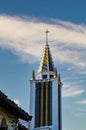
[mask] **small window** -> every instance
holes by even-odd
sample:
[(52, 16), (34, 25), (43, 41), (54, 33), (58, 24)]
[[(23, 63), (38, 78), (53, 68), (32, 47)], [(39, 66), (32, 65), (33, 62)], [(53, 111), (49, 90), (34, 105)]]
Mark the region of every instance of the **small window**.
[(53, 75), (50, 75), (50, 78), (53, 78)]
[(47, 79), (47, 75), (42, 75), (42, 79)]

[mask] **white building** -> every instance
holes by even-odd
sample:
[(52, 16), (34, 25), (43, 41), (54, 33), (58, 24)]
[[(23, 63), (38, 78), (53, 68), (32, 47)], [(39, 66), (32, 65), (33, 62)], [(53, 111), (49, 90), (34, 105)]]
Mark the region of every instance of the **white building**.
[(32, 79), (30, 81), (30, 113), (33, 117), (31, 122), (30, 123), (30, 130), (61, 130), (61, 90), (62, 84), (60, 79), (60, 75), (56, 73), (58, 72), (54, 66), (50, 50), (48, 43), (48, 30), (46, 30), (46, 43), (41, 59), (38, 70), (36, 79), (35, 77), (34, 70), (32, 73)]
[(27, 128), (19, 123), (19, 119), (21, 119), (27, 122), (28, 122), (33, 118), (29, 115), (27, 114), (29, 113), (27, 113), (16, 104), (11, 100), (9, 99), (8, 98), (5, 94), (0, 91), (0, 130), (29, 130)]

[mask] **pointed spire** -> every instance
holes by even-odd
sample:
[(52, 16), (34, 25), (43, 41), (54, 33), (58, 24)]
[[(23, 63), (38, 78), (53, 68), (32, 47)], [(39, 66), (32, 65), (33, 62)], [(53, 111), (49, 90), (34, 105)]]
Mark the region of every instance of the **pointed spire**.
[(57, 76), (57, 70), (58, 69), (54, 68), (54, 78), (58, 77)]
[(31, 80), (35, 80), (35, 73), (33, 69), (32, 74), (32, 76)]
[(61, 88), (63, 85), (61, 81), (61, 78), (59, 73), (58, 78), (58, 83)]
[(46, 30), (45, 34), (46, 32), (46, 44), (42, 55), (40, 63), (37, 74), (39, 78), (40, 76), (41, 80), (43, 76), (47, 77), (48, 78), (54, 77), (54, 72), (55, 74), (54, 70), (54, 66), (53, 62), (52, 57), (48, 43), (48, 32), (50, 31)]

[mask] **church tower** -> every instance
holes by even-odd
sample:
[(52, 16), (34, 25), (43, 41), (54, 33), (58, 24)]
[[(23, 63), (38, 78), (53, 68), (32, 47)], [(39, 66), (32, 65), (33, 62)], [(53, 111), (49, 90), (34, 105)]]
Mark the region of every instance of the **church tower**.
[(55, 67), (54, 66), (53, 62), (52, 57), (48, 43), (48, 30), (46, 30), (46, 43), (40, 62), (39, 67), (38, 69), (36, 78), (35, 79), (35, 74), (33, 70), (32, 75), (32, 77), (30, 81), (30, 113), (32, 116), (33, 117), (31, 122), (30, 123), (30, 130), (62, 130), (61, 125), (62, 125), (61, 122), (61, 89), (62, 85), (60, 77), (60, 74), (57, 74), (57, 71)]

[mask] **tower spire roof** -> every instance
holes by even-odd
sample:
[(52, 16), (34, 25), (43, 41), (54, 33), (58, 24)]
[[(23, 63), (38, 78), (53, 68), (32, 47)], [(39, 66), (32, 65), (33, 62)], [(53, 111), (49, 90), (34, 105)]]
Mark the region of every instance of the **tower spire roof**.
[(54, 72), (55, 74), (54, 67), (54, 66), (51, 54), (50, 49), (48, 43), (48, 34), (49, 32), (46, 28), (46, 33), (45, 31), (46, 35), (46, 44), (41, 58), (38, 70), (37, 74), (39, 78), (40, 76), (42, 79), (44, 75), (45, 78), (49, 78), (54, 77)]

